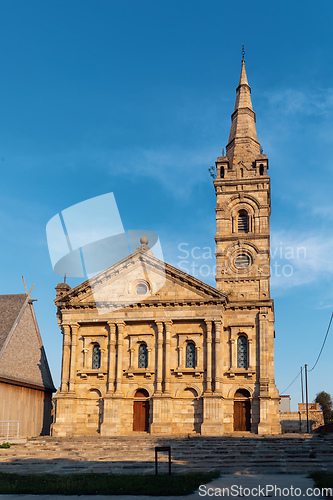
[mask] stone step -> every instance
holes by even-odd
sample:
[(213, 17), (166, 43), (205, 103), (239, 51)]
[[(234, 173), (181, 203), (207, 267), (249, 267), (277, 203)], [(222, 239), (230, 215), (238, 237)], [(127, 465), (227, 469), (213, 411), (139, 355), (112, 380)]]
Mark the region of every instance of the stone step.
[[(174, 472), (206, 471), (216, 469), (226, 472), (245, 472), (284, 473), (289, 472), (306, 473), (313, 470), (333, 469), (333, 436), (322, 438), (307, 435), (299, 436), (260, 437), (256, 436), (207, 438), (195, 437), (160, 438), (139, 435), (139, 436), (103, 438), (99, 437), (61, 438), (42, 438), (30, 439), (9, 449), (0, 449), (0, 471), (24, 473), (29, 472), (37, 473), (48, 472), (67, 474), (74, 472), (103, 472), (124, 473), (132, 472), (148, 474), (154, 472), (154, 446), (171, 446), (172, 456), (172, 468)], [(161, 468), (167, 468), (167, 455), (159, 453), (159, 463)]]

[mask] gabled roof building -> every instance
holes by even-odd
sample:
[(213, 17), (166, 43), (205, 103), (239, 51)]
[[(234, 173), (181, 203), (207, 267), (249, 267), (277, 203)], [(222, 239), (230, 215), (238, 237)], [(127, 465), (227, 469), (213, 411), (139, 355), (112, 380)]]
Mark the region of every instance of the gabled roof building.
[(214, 183), (217, 200), (216, 214), (217, 230), (216, 234), (217, 284), (215, 288), (157, 259), (150, 250), (148, 240), (143, 235), (134, 253), (72, 290), (67, 283), (58, 284), (56, 301), (58, 318), (63, 335), (63, 350), (61, 387), (55, 398), (55, 420), (52, 430), (54, 436), (102, 434), (106, 436), (146, 432), (163, 435), (196, 433), (215, 436), (240, 431), (267, 434), (280, 432), (279, 417), (279, 396), (274, 380), (274, 308), (270, 293), (270, 225), (270, 180), (268, 176), (268, 159), (262, 152), (257, 137), (251, 95), (243, 59), (226, 156), (218, 157), (216, 163), (217, 176)]
[(56, 391), (54, 387), (38, 326), (30, 294), (14, 294), (12, 295), (0, 295), (0, 430), (1, 436), (5, 437), (9, 430), (10, 437), (20, 437), (37, 436), (41, 434), (50, 434), (52, 393)]

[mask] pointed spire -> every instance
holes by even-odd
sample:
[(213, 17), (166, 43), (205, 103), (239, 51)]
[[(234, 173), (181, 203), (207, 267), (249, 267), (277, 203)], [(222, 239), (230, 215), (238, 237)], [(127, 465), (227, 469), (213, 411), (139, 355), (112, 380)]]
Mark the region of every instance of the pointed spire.
[(252, 163), (255, 158), (260, 154), (260, 146), (257, 137), (255, 122), (255, 114), (252, 107), (251, 94), (251, 89), (248, 83), (245, 66), (244, 53), (244, 47), (242, 53), (243, 57), (239, 84), (236, 91), (236, 100), (234, 112), (231, 117), (232, 121), (228, 145), (227, 146), (227, 157), (233, 166), (240, 161), (247, 163)]
[(239, 86), (244, 84), (248, 85), (247, 75), (246, 74), (245, 63), (245, 59), (242, 59), (242, 65), (240, 78), (239, 82)]

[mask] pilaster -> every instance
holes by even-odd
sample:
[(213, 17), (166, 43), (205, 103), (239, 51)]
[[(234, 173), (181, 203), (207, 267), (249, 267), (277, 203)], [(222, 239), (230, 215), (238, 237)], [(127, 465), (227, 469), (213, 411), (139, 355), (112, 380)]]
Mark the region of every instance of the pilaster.
[(162, 393), (162, 384), (163, 362), (163, 322), (159, 321), (156, 321), (157, 329), (157, 358), (156, 381), (156, 388), (155, 395), (161, 395)]
[(205, 393), (209, 394), (212, 393), (212, 321), (210, 320), (205, 320), (206, 326), (206, 389)]
[(118, 396), (122, 395), (122, 375), (123, 357), (122, 359), (123, 351), (123, 335), (125, 326), (125, 322), (117, 322), (117, 356), (117, 360), (116, 383), (116, 391), (115, 391)]
[(69, 377), (70, 355), (70, 327), (67, 323), (62, 326), (63, 332), (63, 349), (62, 364), (61, 387), (61, 392), (64, 393), (68, 392)]
[(215, 332), (215, 386), (214, 393), (221, 394), (222, 371), (223, 365), (223, 358), (221, 338), (221, 329), (222, 327), (221, 320), (214, 320)]
[(78, 323), (73, 323), (75, 324), (71, 324), (71, 346), (70, 367), (69, 389), (70, 394), (71, 393), (75, 392), (75, 384), (76, 362), (77, 339), (77, 338), (79, 327)]
[(172, 321), (170, 320), (164, 322), (165, 326), (165, 372), (164, 393), (167, 395), (171, 394), (170, 393), (170, 385), (171, 379), (170, 375), (171, 371), (170, 361), (171, 337)]
[(115, 356), (116, 338), (116, 324), (113, 322), (108, 322), (109, 332), (109, 347), (108, 345), (109, 351), (108, 367), (107, 380), (107, 393), (113, 393), (115, 388), (114, 386), (115, 382), (116, 368)]

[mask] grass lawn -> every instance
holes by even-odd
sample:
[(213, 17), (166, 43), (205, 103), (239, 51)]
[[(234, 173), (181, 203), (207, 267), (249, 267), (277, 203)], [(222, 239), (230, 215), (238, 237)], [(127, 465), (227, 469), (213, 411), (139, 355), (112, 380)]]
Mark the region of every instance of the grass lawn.
[(92, 495), (96, 494), (103, 495), (185, 495), (193, 493), (201, 484), (205, 484), (220, 476), (219, 471), (208, 473), (170, 475), (124, 475), (102, 474), (91, 473), (83, 474), (58, 475), (54, 474), (35, 474), (23, 475), (7, 473), (0, 473), (0, 494), (48, 494), (71, 495)]
[(314, 472), (310, 474), (310, 476), (315, 482), (315, 486), (318, 488), (332, 488), (333, 491), (333, 473), (322, 472), (318, 471), (319, 472)]

